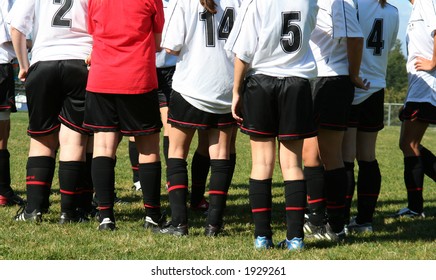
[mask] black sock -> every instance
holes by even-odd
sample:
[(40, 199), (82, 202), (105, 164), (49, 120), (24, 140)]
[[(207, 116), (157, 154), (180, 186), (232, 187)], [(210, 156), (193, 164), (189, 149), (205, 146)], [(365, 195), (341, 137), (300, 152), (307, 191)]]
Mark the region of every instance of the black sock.
[(420, 146), (420, 153), (425, 175), (426, 175), (434, 181), (436, 182), (436, 157), (431, 151), (427, 149), (423, 146)]
[(84, 180), (82, 180), (82, 187), (80, 197), (79, 195), (78, 207), (88, 213), (89, 213), (93, 210), (92, 202), (94, 191), (93, 185), (92, 182), (92, 160), (93, 154), (91, 153), (87, 153), (86, 156), (85, 168), (84, 173)]
[(142, 189), (144, 207), (146, 210), (146, 215), (153, 219), (153, 221), (158, 221), (161, 215), (160, 206), (160, 196), (161, 192), (160, 188), (161, 182), (161, 162), (146, 163), (139, 164), (139, 175), (141, 183)]
[(186, 201), (188, 186), (188, 179), (187, 164), (186, 160), (182, 159), (173, 158), (169, 158), (167, 164), (167, 178), (168, 192), (171, 210), (171, 217), (173, 226), (177, 226), (180, 224), (187, 224), (188, 220), (187, 212)]
[(26, 171), (26, 185), (27, 203), (26, 212), (31, 213), (36, 209), (38, 211), (47, 211), (49, 207), (49, 199), (54, 172), (55, 168), (55, 159), (50, 157), (39, 156), (37, 157), (29, 157), (27, 162)]
[(207, 224), (217, 226), (222, 226), (223, 220), (224, 211), (226, 207), (226, 203), (228, 192), (232, 166), (230, 160), (218, 160), (210, 160), (211, 168), (211, 174), (209, 192), (209, 197), (210, 201), (208, 213)]
[(344, 162), (346, 172), (347, 176), (347, 189), (346, 196), (345, 211), (344, 224), (348, 224), (350, 220), (350, 216), (351, 206), (355, 190), (355, 185), (356, 185), (355, 181), (354, 170), (354, 162)]
[(211, 162), (209, 156), (204, 156), (195, 151), (192, 161), (191, 166), (191, 179), (192, 183), (190, 201), (191, 206), (196, 206), (200, 203), (204, 196), (209, 169)]
[(128, 141), (128, 145), (129, 157), (131, 165), (132, 171), (132, 177), (133, 183), (139, 181), (139, 158), (139, 154), (137, 150), (136, 143), (137, 142)]
[(232, 181), (236, 165), (236, 153), (232, 153), (231, 155), (230, 153), (230, 163), (231, 167), (229, 180), (228, 185), (230, 186)]
[(325, 179), (326, 194), (327, 200), (327, 213), (328, 221), (331, 227), (334, 232), (338, 233), (342, 231), (344, 227), (345, 201), (346, 192), (347, 186), (347, 177), (346, 173), (345, 168), (339, 168), (333, 170), (325, 171), (324, 175)]
[(272, 194), (271, 190), (272, 184), (272, 179), (261, 180), (249, 179), (249, 199), (252, 212), (253, 221), (255, 226), (255, 230), (254, 232), (255, 238), (259, 236), (264, 236), (268, 238), (272, 238), (271, 218), (272, 206)]
[(359, 167), (358, 180), (357, 184), (358, 204), (358, 213), (356, 222), (359, 224), (368, 223), (372, 223), (373, 217), (381, 187), (381, 175), (379, 167), (377, 160), (369, 162), (365, 161), (358, 161)]
[(303, 170), (306, 182), (308, 199), (309, 219), (310, 223), (317, 226), (323, 225), (325, 220), (326, 210), (326, 199), (324, 181), (324, 166), (310, 167), (305, 166)]
[(423, 189), (424, 171), (422, 162), (420, 157), (413, 156), (411, 157), (404, 157), (404, 181), (407, 189), (408, 205), (409, 209), (418, 213), (423, 213)]
[(76, 210), (79, 206), (79, 198), (82, 192), (80, 188), (83, 186), (83, 182), (85, 167), (85, 163), (77, 161), (60, 161), (58, 173), (60, 190), (61, 198), (61, 212), (66, 213), (72, 216), (76, 213)]
[(168, 136), (164, 136), (163, 139), (163, 153), (165, 160), (166, 165), (168, 161), (168, 156), (169, 142), (169, 138)]
[(101, 221), (105, 218), (109, 218), (113, 221), (115, 220), (113, 211), (115, 192), (115, 174), (114, 170), (115, 164), (115, 160), (109, 157), (94, 157), (92, 163), (92, 179), (98, 203), (98, 205), (100, 220)]
[(11, 197), (14, 193), (10, 185), (11, 184), (10, 167), (10, 155), (8, 150), (6, 149), (2, 149), (4, 150), (0, 150), (0, 195), (7, 197)]
[(304, 180), (295, 180), (291, 181), (285, 181), (285, 202), (286, 212), (287, 234), (287, 239), (290, 240), (295, 237), (302, 238), (304, 237), (303, 229), (304, 221), (304, 216), (306, 201), (306, 185)]

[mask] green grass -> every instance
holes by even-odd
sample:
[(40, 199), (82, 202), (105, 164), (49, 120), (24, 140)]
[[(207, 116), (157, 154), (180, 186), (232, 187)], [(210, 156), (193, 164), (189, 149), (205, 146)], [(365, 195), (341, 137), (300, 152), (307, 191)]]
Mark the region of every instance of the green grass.
[[(436, 241), (436, 192), (435, 183), (426, 178), (424, 191), (426, 219), (405, 219), (397, 220), (385, 218), (388, 214), (406, 206), (406, 193), (403, 181), (403, 165), (402, 154), (398, 147), (399, 127), (386, 127), (379, 135), (377, 152), (382, 174), (382, 188), (374, 222), (375, 233), (352, 236), (343, 246), (306, 240), (306, 250), (296, 253), (279, 250), (271, 250), (259, 252), (253, 249), (253, 227), (248, 201), (248, 181), (250, 170), (250, 152), (248, 138), (242, 134), (238, 134), (237, 147), (237, 165), (229, 196), (224, 235), (214, 238), (207, 238), (202, 235), (205, 218), (202, 214), (190, 212), (190, 236), (179, 238), (155, 235), (142, 229), (143, 213), (140, 193), (131, 190), (131, 171), (128, 157), (126, 140), (120, 143), (116, 171), (116, 187), (118, 195), (132, 203), (116, 207), (116, 213), (118, 230), (114, 232), (97, 232), (97, 221), (86, 224), (58, 225), (60, 196), (57, 175), (53, 182), (51, 201), (51, 212), (45, 215), (43, 224), (20, 223), (12, 220), (18, 207), (5, 207), (0, 209), (0, 260), (56, 260), (60, 259), (69, 260), (107, 259), (124, 260), (157, 260), (168, 259), (201, 260), (221, 259), (230, 260), (284, 260), (288, 259), (315, 260), (381, 260), (385, 259), (402, 260), (436, 260)], [(21, 195), (25, 195), (25, 170), (29, 138), (26, 134), (27, 114), (20, 112), (12, 115), (12, 128), (9, 146), (10, 151), (13, 188)], [(273, 193), (274, 207), (273, 218), (274, 240), (279, 241), (285, 236), (283, 187), (280, 173), (277, 167), (273, 180)], [(436, 131), (433, 127), (426, 134), (423, 143), (434, 150), (436, 135)], [(169, 209), (167, 194), (162, 187), (162, 207)], [(164, 185), (165, 169), (163, 169), (162, 186)], [(355, 212), (355, 204), (351, 211)]]

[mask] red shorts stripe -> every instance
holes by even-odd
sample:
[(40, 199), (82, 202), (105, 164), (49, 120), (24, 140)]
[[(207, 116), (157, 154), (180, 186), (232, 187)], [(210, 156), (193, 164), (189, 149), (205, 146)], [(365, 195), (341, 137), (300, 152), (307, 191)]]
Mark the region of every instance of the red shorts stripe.
[(257, 209), (252, 209), (252, 213), (265, 212), (271, 211), (271, 208), (255, 208)]
[(219, 191), (210, 191), (208, 192), (210, 196), (211, 194), (214, 195), (227, 195), (227, 192)]
[(168, 192), (170, 192), (174, 190), (181, 189), (188, 189), (188, 187), (184, 185), (176, 185), (168, 187)]

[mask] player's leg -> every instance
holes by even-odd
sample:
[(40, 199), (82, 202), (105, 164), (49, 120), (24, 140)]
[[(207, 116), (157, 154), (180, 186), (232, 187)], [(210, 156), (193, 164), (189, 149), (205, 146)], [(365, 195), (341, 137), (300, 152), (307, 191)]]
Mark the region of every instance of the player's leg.
[(356, 146), (357, 128), (349, 126), (345, 132), (343, 141), (342, 150), (347, 178), (346, 202), (345, 207), (345, 213), (344, 222), (347, 226), (350, 221), (350, 216), (352, 200), (354, 195), (356, 182), (355, 184), (354, 168), (355, 164), (354, 163), (356, 156)]
[(211, 172), (209, 188), (209, 198), (210, 202), (206, 224), (205, 234), (209, 236), (217, 235), (222, 229), (224, 212), (226, 207), (226, 203), (232, 175), (232, 165), (229, 158), (230, 156), (230, 145), (232, 136), (233, 128), (232, 126), (218, 129), (212, 128), (207, 130), (208, 134), (209, 152), (211, 158), (210, 162), (211, 168)]
[(209, 203), (205, 200), (204, 195), (206, 187), (206, 183), (209, 172), (210, 164), (209, 150), (208, 131), (204, 130), (197, 130), (198, 138), (198, 145), (196, 150), (193, 156), (191, 166), (191, 182), (190, 209), (197, 210), (205, 211), (209, 208)]

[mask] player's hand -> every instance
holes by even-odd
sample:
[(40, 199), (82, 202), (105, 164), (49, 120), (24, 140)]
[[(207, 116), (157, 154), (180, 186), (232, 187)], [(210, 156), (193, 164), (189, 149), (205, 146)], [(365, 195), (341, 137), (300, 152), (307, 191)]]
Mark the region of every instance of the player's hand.
[(88, 71), (91, 65), (91, 53), (86, 57), (85, 62), (87, 65)]
[(242, 99), (239, 93), (234, 91), (233, 96), (231, 110), (232, 110), (232, 114), (233, 118), (239, 123), (242, 123), (243, 120), (242, 115)]
[(426, 59), (422, 57), (417, 57), (414, 64), (416, 70), (419, 71), (430, 71), (434, 70), (436, 66), (434, 62), (431, 60)]
[(18, 75), (18, 80), (19, 78), (21, 82), (25, 82), (25, 81), (27, 77), (27, 73), (28, 73), (27, 69), (20, 69)]
[(368, 90), (370, 87), (370, 82), (366, 79), (362, 80), (362, 78), (358, 76), (354, 76), (350, 75), (351, 82), (353, 83), (356, 88), (365, 89), (363, 90)]

